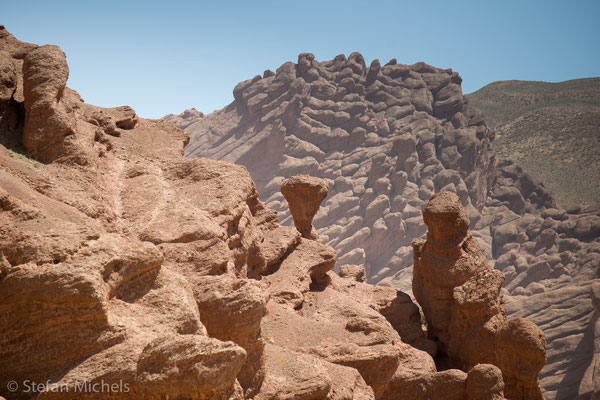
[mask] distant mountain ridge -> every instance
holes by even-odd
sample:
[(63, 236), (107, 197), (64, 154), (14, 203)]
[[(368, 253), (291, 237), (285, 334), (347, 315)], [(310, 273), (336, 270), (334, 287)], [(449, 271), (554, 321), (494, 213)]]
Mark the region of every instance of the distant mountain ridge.
[(471, 104), (482, 111), (490, 128), (496, 132), (494, 148), (498, 156), (510, 159), (520, 164), (534, 177), (542, 181), (553, 192), (558, 203), (567, 208), (582, 204), (596, 208), (600, 205), (600, 118), (600, 78), (585, 78), (556, 83), (511, 80), (494, 82), (466, 96)]

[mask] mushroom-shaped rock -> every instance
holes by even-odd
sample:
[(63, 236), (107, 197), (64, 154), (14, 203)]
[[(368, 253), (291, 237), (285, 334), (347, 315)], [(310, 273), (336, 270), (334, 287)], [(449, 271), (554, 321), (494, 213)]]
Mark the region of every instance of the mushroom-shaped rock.
[(454, 246), (465, 238), (467, 234), (470, 222), (465, 210), (456, 194), (449, 192), (442, 192), (432, 196), (428, 204), (423, 211), (423, 219), (428, 228), (427, 237), (427, 241), (433, 241), (441, 245)]
[(324, 200), (328, 193), (328, 184), (322, 179), (306, 175), (296, 175), (283, 182), (281, 187), (281, 191), (288, 203), (296, 227), (303, 237), (314, 240), (318, 237), (312, 226), (312, 221), (318, 210), (322, 201)]

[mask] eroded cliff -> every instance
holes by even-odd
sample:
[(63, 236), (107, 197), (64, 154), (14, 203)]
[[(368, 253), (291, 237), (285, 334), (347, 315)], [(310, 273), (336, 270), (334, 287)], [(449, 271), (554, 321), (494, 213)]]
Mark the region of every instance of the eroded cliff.
[(508, 317), (527, 317), (539, 324), (548, 339), (548, 361), (540, 376), (545, 395), (550, 399), (572, 399), (578, 395), (580, 384), (590, 364), (594, 346), (590, 325), (595, 311), (590, 300), (590, 286), (600, 275), (600, 216), (576, 206), (565, 210), (557, 206), (551, 193), (513, 161), (497, 159), (492, 145), (494, 137), (482, 115), (462, 94), (460, 77), (456, 72), (424, 64), (402, 65), (393, 60), (384, 65), (375, 59), (368, 68), (361, 54), (341, 55), (322, 63), (309, 53), (299, 54), (297, 63), (287, 62), (273, 72), (269, 70), (237, 85), (233, 90), (234, 101), (226, 107), (205, 116), (191, 111), (169, 118), (187, 131), (191, 138), (185, 154), (230, 161), (246, 166), (257, 185), (261, 198), (267, 206), (279, 212), (282, 224), (292, 226), (292, 219), (279, 187), (291, 174), (309, 174), (323, 179), (330, 185), (329, 195), (313, 221), (322, 241), (336, 249), (340, 268), (343, 264), (364, 266), (369, 282), (388, 284), (407, 292), (411, 290), (413, 256), (411, 243), (414, 238), (424, 238), (427, 229), (420, 215), (433, 193), (444, 191), (456, 193), (466, 211), (474, 240), (497, 270), (505, 275), (504, 288)]
[(290, 203), (297, 229), (279, 225), (277, 213), (264, 206), (246, 168), (222, 161), (182, 157), (189, 136), (168, 122), (139, 119), (130, 107), (105, 109), (86, 104), (76, 93), (65, 86), (69, 74), (65, 54), (57, 47), (28, 45), (17, 40), (0, 28), (1, 55), (0, 190), (0, 394), (8, 399), (114, 398), (119, 399), (400, 399), (502, 399), (505, 385), (499, 368), (489, 364), (464, 365), (459, 369), (438, 370), (434, 361), (441, 340), (428, 332), (418, 308), (402, 291), (364, 283), (364, 269), (359, 266), (343, 266), (341, 276), (331, 271), (337, 260), (336, 250), (319, 239), (311, 221), (328, 190), (326, 181), (306, 176), (290, 177), (280, 188)]

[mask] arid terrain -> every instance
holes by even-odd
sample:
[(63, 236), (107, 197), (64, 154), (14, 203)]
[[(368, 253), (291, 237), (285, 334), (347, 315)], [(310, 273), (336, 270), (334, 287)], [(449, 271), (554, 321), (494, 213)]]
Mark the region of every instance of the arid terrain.
[(368, 68), (361, 54), (340, 55), (329, 61), (318, 62), (311, 53), (299, 54), (297, 63), (286, 62), (274, 72), (268, 70), (236, 86), (233, 91), (234, 101), (226, 107), (205, 116), (194, 110), (165, 117), (191, 134), (185, 155), (206, 157), (238, 163), (247, 167), (267, 207), (277, 210), (284, 225), (291, 225), (291, 217), (279, 188), (282, 181), (292, 174), (306, 173), (326, 179), (331, 189), (314, 222), (321, 240), (337, 250), (339, 266), (346, 264), (364, 266), (368, 281), (393, 286), (410, 294), (413, 277), (413, 239), (425, 236), (426, 228), (420, 215), (433, 193), (443, 191), (456, 192), (467, 211), (475, 239), (488, 258), (505, 276), (504, 285), (509, 315), (529, 317), (541, 327), (548, 338), (548, 361), (540, 376), (547, 399), (571, 399), (588, 386), (579, 387), (584, 376), (589, 376), (593, 341), (594, 308), (590, 295), (590, 286), (599, 276), (600, 216), (576, 207), (566, 210), (556, 203), (553, 194), (512, 160), (499, 158), (494, 149), (495, 131), (489, 128), (483, 114), (462, 95), (460, 75), (451, 70), (442, 70), (426, 64), (404, 65), (392, 60), (384, 65), (375, 59)]
[(498, 156), (513, 160), (521, 165), (535, 178), (544, 182), (547, 188), (553, 193), (558, 204), (566, 208), (582, 206), (599, 209), (600, 202), (600, 78), (588, 78), (556, 83), (521, 81), (502, 81), (492, 83), (466, 96), (473, 105), (482, 111), (487, 122), (496, 134), (494, 148)]
[(590, 398), (600, 395), (600, 287), (598, 283), (600, 216), (557, 206), (551, 193), (513, 161), (497, 159), (493, 146), (494, 134), (479, 111), (463, 97), (458, 73), (423, 64), (373, 63), (368, 67), (358, 52), (320, 64), (310, 53), (236, 86), (232, 105), (205, 116), (194, 109), (159, 120), (141, 119), (131, 107), (102, 108), (87, 103), (66, 85), (69, 74), (68, 57), (58, 46), (22, 43), (0, 25), (0, 399), (239, 399), (524, 400)]

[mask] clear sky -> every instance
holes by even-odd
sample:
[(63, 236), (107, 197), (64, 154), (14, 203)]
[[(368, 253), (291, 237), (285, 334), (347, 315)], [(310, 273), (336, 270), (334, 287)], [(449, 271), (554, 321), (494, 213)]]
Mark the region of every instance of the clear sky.
[(513, 79), (551, 81), (600, 76), (600, 0), (480, 1), (352, 1), (185, 1), (121, 0), (83, 1), (38, 0), (10, 1), (2, 0), (0, 7), (0, 22), (20, 40), (40, 44), (57, 44), (66, 52), (70, 70), (69, 86), (79, 92), (86, 102), (101, 106), (131, 105), (141, 117), (156, 118), (193, 107), (206, 113), (223, 107), (233, 100), (232, 89), (239, 82), (269, 69), (274, 70), (286, 61), (296, 61), (300, 52), (313, 52), (318, 60), (328, 60), (341, 53), (362, 52), (368, 64), (377, 57), (383, 64), (395, 57), (399, 63), (410, 64), (421, 60), (440, 68), (451, 68), (462, 75), (464, 93), (472, 92), (492, 81)]

